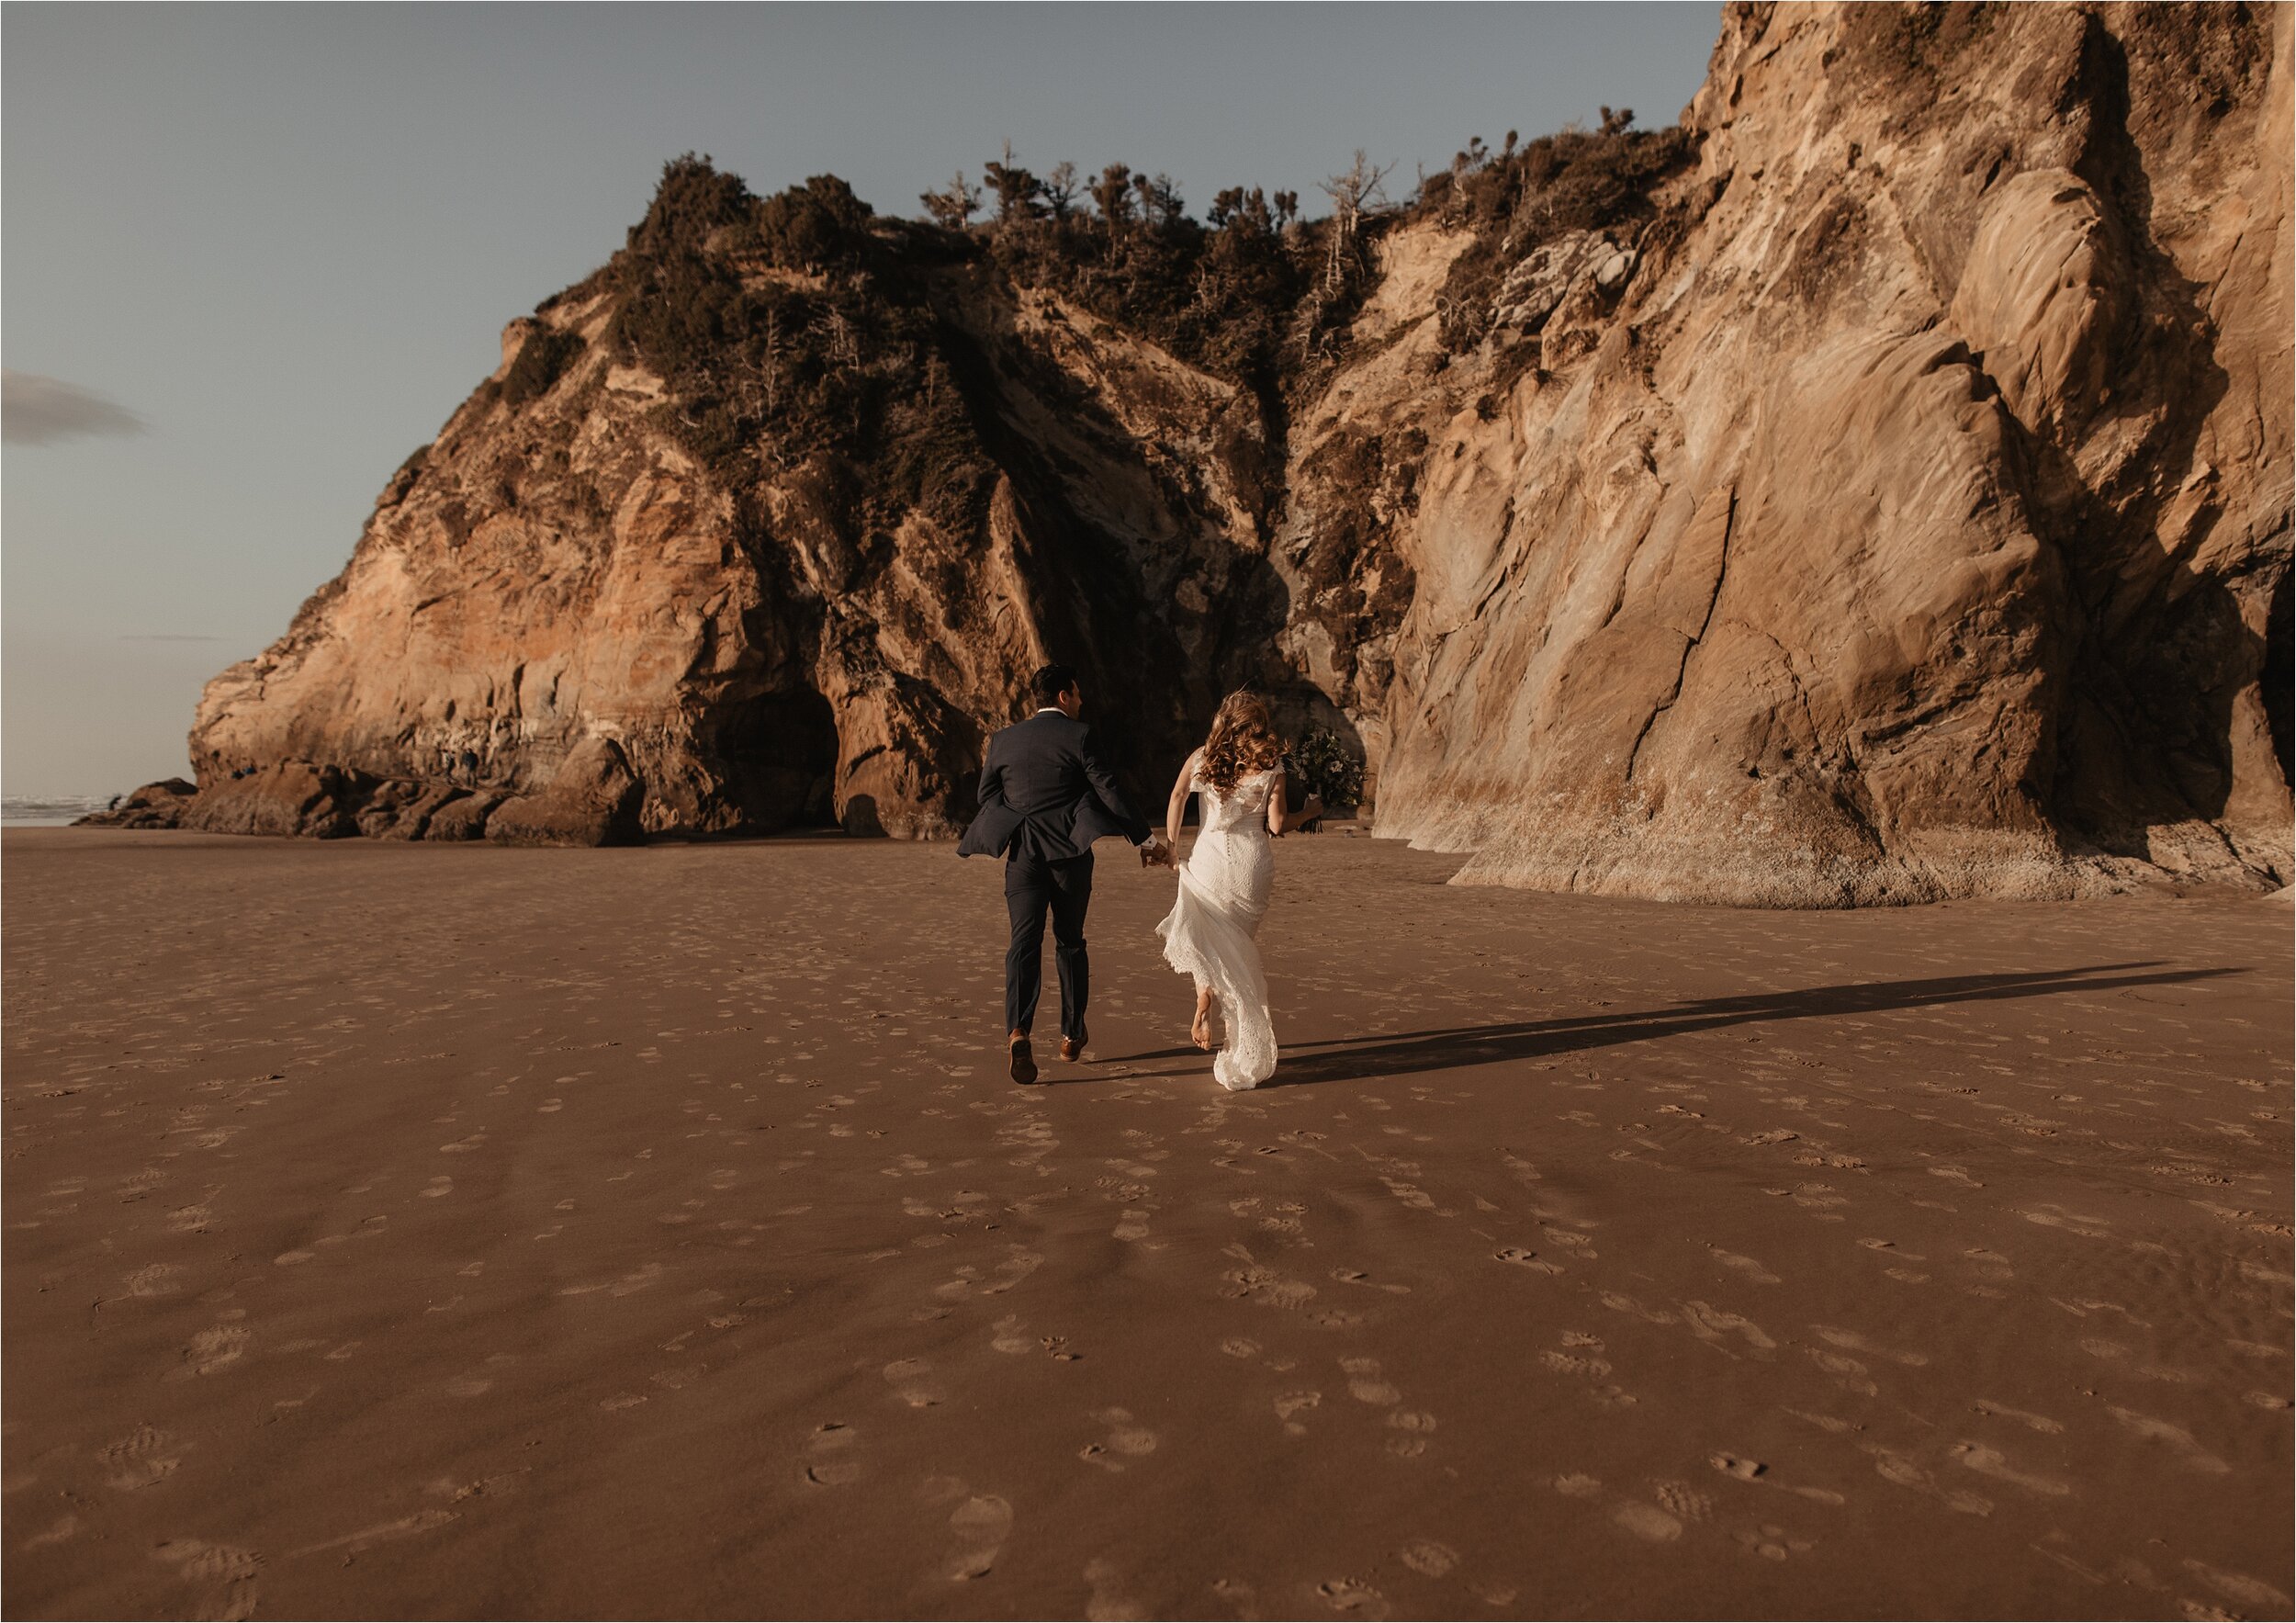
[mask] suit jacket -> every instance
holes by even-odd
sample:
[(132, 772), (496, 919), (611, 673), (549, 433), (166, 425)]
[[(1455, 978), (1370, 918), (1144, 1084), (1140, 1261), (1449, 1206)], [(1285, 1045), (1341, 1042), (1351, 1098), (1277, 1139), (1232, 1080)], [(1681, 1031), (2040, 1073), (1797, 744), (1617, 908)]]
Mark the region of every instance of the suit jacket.
[(978, 783), (979, 810), (959, 843), (959, 855), (1013, 855), (1057, 861), (1086, 854), (1095, 840), (1116, 833), (1137, 845), (1150, 838), (1149, 825), (1132, 810), (1097, 754), (1090, 727), (1055, 709), (1045, 709), (1027, 720), (995, 733), (989, 742)]

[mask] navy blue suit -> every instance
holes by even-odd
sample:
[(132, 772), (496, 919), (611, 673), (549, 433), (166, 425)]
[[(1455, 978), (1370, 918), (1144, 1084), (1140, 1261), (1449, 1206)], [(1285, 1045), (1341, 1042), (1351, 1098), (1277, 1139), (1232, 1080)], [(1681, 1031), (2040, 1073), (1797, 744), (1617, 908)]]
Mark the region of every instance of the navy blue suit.
[(1084, 924), (1090, 896), (1093, 840), (1115, 833), (1138, 845), (1150, 838), (1149, 825), (1133, 811), (1096, 750), (1090, 727), (1050, 707), (991, 737), (977, 787), (980, 810), (959, 843), (960, 855), (1006, 855), (1006, 888), (1011, 930), (1007, 961), (1006, 1016), (1007, 1031), (1030, 1031), (1041, 989), (1042, 939), (1048, 909), (1052, 916), (1062, 997), (1062, 1034), (1083, 1040), (1089, 974)]

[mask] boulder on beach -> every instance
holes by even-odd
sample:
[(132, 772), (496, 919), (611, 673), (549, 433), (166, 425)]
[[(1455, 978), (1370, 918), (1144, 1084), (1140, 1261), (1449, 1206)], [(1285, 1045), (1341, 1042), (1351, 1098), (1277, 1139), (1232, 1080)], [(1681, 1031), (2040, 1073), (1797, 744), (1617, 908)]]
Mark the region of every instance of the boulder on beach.
[(633, 844), (643, 838), (638, 811), (644, 792), (619, 747), (611, 739), (591, 739), (562, 763), (546, 786), (531, 794), (512, 795), (502, 801), (485, 820), (484, 838), (498, 844), (592, 846)]
[(196, 784), (177, 776), (144, 784), (106, 809), (89, 813), (75, 819), (73, 826), (137, 828), (170, 828), (177, 827), (184, 809), (197, 792)]

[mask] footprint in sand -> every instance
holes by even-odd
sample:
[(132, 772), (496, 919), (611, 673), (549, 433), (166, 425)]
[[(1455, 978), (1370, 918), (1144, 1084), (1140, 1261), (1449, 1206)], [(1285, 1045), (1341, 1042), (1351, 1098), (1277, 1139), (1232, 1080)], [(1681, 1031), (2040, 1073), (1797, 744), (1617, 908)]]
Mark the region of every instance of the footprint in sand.
[(66, 1515), (43, 1530), (24, 1539), (20, 1549), (27, 1550), (44, 1548), (65, 1542), (76, 1536), (79, 1530), (78, 1517), (73, 1515)]
[(1993, 1510), (1992, 1503), (1979, 1495), (1943, 1488), (1925, 1470), (1908, 1457), (1878, 1445), (1868, 1444), (1863, 1448), (1875, 1461), (1875, 1471), (1885, 1480), (1943, 1503), (1947, 1507), (1962, 1514), (1988, 1517)]
[(1702, 1522), (1711, 1516), (1716, 1503), (1712, 1497), (1683, 1482), (1660, 1482), (1654, 1485), (1654, 1495), (1661, 1506), (1685, 1523)]
[(1671, 1325), (1679, 1322), (1676, 1314), (1663, 1310), (1647, 1308), (1633, 1297), (1619, 1292), (1602, 1292), (1597, 1299), (1607, 1308), (1656, 1325)]
[[(1683, 1302), (1683, 1314), (1689, 1328), (1699, 1339), (1734, 1358), (1745, 1355), (1767, 1359), (1778, 1344), (1750, 1319), (1698, 1301)], [(1744, 1340), (1743, 1353), (1728, 1345), (1728, 1338), (1734, 1336)]]
[(1424, 1454), (1428, 1446), (1426, 1435), (1437, 1427), (1433, 1414), (1396, 1408), (1403, 1396), (1399, 1389), (1382, 1377), (1379, 1360), (1351, 1357), (1338, 1360), (1348, 1380), (1349, 1394), (1359, 1402), (1390, 1410), (1384, 1424), (1401, 1435), (1389, 1437), (1384, 1446), (1389, 1453), (1406, 1460)]
[(209, 1201), (223, 1190), (220, 1185), (206, 1189), (200, 1201), (172, 1211), (168, 1215), (167, 1228), (176, 1234), (207, 1233), (214, 1220)]
[(171, 1475), (180, 1463), (179, 1450), (169, 1435), (144, 1424), (128, 1437), (97, 1450), (97, 1457), (111, 1472), (107, 1486), (126, 1493), (149, 1486)]
[(1733, 1539), (1750, 1553), (1773, 1561), (1785, 1561), (1793, 1554), (1806, 1552), (1815, 1547), (1811, 1541), (1791, 1536), (1785, 1528), (1776, 1524), (1764, 1523), (1752, 1529), (1740, 1530), (1733, 1533)]
[(1778, 1284), (1782, 1278), (1753, 1258), (1709, 1245), (1709, 1251), (1716, 1260), (1756, 1284)]
[[(1221, 1294), (1224, 1297), (1246, 1301), (1256, 1305), (1288, 1311), (1300, 1311), (1318, 1295), (1316, 1287), (1303, 1280), (1292, 1279), (1257, 1262), (1244, 1247), (1238, 1245), (1226, 1248), (1226, 1255), (1241, 1259), (1246, 1266), (1222, 1272)], [(1330, 1327), (1342, 1319), (1352, 1321), (1353, 1315), (1325, 1314), (1312, 1319)]]
[(2071, 1485), (2060, 1480), (2018, 1471), (2000, 1451), (1980, 1443), (1963, 1441), (1953, 1445), (1951, 1451), (1960, 1463), (1971, 1470), (2041, 1494), (2051, 1496), (2067, 1496), (2073, 1492)]
[(965, 1498), (950, 1513), (949, 1527), (958, 1547), (945, 1566), (945, 1575), (953, 1582), (965, 1582), (986, 1576), (992, 1570), (1013, 1527), (1014, 1514), (1010, 1504), (999, 1495), (973, 1495)]
[[(1589, 1397), (1605, 1408), (1622, 1408), (1634, 1405), (1639, 1401), (1617, 1385), (1602, 1383), (1613, 1369), (1608, 1360), (1598, 1356), (1604, 1348), (1603, 1339), (1581, 1332), (1565, 1331), (1560, 1337), (1563, 1347), (1578, 1350), (1570, 1352), (1550, 1350), (1541, 1354), (1541, 1363), (1552, 1371), (1589, 1381)], [(1671, 1314), (1663, 1316), (1662, 1322), (1673, 1323)]]
[(805, 1479), (820, 1486), (844, 1486), (857, 1480), (861, 1474), (861, 1464), (850, 1457), (859, 1439), (858, 1432), (847, 1424), (831, 1421), (817, 1426), (805, 1442)]
[[(215, 1374), (238, 1362), (243, 1356), (251, 1339), (250, 1333), (239, 1324), (228, 1322), (194, 1335), (185, 1352), (184, 1358), (191, 1373), (201, 1376)], [(242, 1309), (226, 1314), (227, 1320), (243, 1316)]]
[(154, 1559), (175, 1569), (179, 1576), (195, 1587), (198, 1596), (184, 1613), (188, 1617), (235, 1623), (253, 1617), (258, 1600), (256, 1582), (263, 1561), (254, 1551), (188, 1538), (163, 1541), (153, 1552)]
[(1878, 1386), (1868, 1378), (1868, 1367), (1859, 1360), (1815, 1347), (1806, 1347), (1803, 1349), (1812, 1362), (1835, 1379), (1835, 1383), (1845, 1391), (1870, 1397), (1878, 1395)]
[(1614, 1510), (1612, 1520), (1617, 1526), (1638, 1538), (1653, 1543), (1672, 1542), (1682, 1538), (1683, 1525), (1676, 1516), (1655, 1505), (1637, 1501), (1626, 1501)]
[(2072, 1212), (2058, 1204), (2043, 1202), (2031, 1209), (2016, 1209), (2017, 1213), (2034, 1224), (2064, 1230), (2086, 1238), (2105, 1239), (2113, 1238), (2108, 1220)]
[(1889, 1359), (1908, 1367), (1918, 1368), (1926, 1366), (1930, 1361), (1927, 1356), (1919, 1353), (1889, 1348), (1854, 1332), (1820, 1325), (1812, 1325), (1821, 1338), (1833, 1346), (1851, 1351)]
[(1342, 1369), (1349, 1378), (1348, 1384), (1350, 1395), (1363, 1403), (1390, 1407), (1400, 1402), (1401, 1394), (1399, 1389), (1380, 1378), (1381, 1366), (1378, 1360), (1361, 1358), (1347, 1358), (1338, 1360)]
[(175, 1277), (185, 1271), (178, 1265), (152, 1264), (137, 1269), (124, 1278), (128, 1295), (132, 1298), (153, 1298), (177, 1293), (182, 1289), (175, 1281)]
[(1321, 1404), (1321, 1393), (1314, 1391), (1301, 1391), (1280, 1395), (1274, 1400), (1273, 1407), (1287, 1435), (1306, 1436), (1310, 1428), (1293, 1417)]
[(1541, 1354), (1541, 1363), (1547, 1368), (1559, 1373), (1592, 1380), (1608, 1376), (1612, 1371), (1612, 1367), (1607, 1360), (1597, 1358), (1581, 1357), (1552, 1350)]
[[(1716, 1453), (1709, 1457), (1708, 1463), (1716, 1471), (1738, 1481), (1754, 1484), (1766, 1489), (1784, 1486), (1771, 1477), (1767, 1464), (1750, 1458), (1725, 1453)], [(1819, 1503), (1837, 1506), (1847, 1503), (1843, 1495), (1828, 1489), (1807, 1486), (1792, 1486), (1784, 1490), (1797, 1495)]]
[(1384, 1446), (1388, 1452), (1401, 1458), (1415, 1458), (1424, 1453), (1428, 1446), (1425, 1436), (1436, 1428), (1436, 1420), (1428, 1413), (1400, 1409), (1390, 1411), (1385, 1423), (1388, 1427), (1403, 1435), (1388, 1437)]
[(1210, 1587), (1222, 1602), (1232, 1609), (1238, 1619), (1256, 1619), (1261, 1616), (1255, 1607), (1255, 1591), (1251, 1584), (1238, 1580), (1221, 1578), (1214, 1580)]
[(1396, 1552), (1407, 1567), (1427, 1578), (1444, 1577), (1458, 1565), (1460, 1558), (1457, 1550), (1436, 1540), (1423, 1538), (1411, 1540)]
[(1366, 1580), (1343, 1576), (1316, 1585), (1316, 1594), (1324, 1605), (1334, 1612), (1371, 1618), (1385, 1618), (1390, 1613), (1383, 1594)]
[(1973, 1409), (1980, 1414), (1994, 1415), (2015, 1421), (2035, 1431), (2053, 1435), (2064, 1432), (2064, 1425), (2049, 1417), (2018, 1409), (1988, 1400), (1978, 1400), (1972, 1404)]
[(2236, 1604), (2273, 1616), (2287, 1617), (2290, 1606), (2290, 1595), (2269, 1584), (2245, 1574), (2226, 1572), (2188, 1558), (2182, 1562), (2183, 1568)]
[(1043, 1255), (1030, 1252), (1019, 1245), (1008, 1246), (1008, 1256), (996, 1266), (994, 1279), (981, 1286), (979, 1293), (983, 1295), (997, 1295), (1011, 1290), (1024, 1280), (1043, 1264)]
[(2108, 1412), (2125, 1427), (2145, 1441), (2164, 1444), (2185, 1468), (2207, 1474), (2227, 1474), (2232, 1467), (2200, 1444), (2188, 1431), (2170, 1423), (2122, 1407), (2108, 1405)]
[(1587, 1474), (1575, 1472), (1559, 1475), (1553, 1479), (1551, 1484), (1556, 1491), (1569, 1497), (1582, 1499), (1592, 1499), (1599, 1496), (1602, 1491), (1602, 1484), (1599, 1479)]
[(929, 1362), (923, 1358), (911, 1358), (895, 1360), (884, 1366), (882, 1372), (884, 1380), (894, 1388), (894, 1394), (913, 1408), (932, 1407), (941, 1402), (943, 1395), (937, 1381), (932, 1377)]
[(1104, 1441), (1086, 1445), (1078, 1457), (1115, 1473), (1124, 1471), (1126, 1460), (1136, 1460), (1154, 1452), (1159, 1444), (1156, 1432), (1136, 1425), (1131, 1412), (1119, 1406), (1098, 1411), (1094, 1417), (1110, 1429)]
[(1130, 1594), (1115, 1563), (1099, 1557), (1087, 1562), (1083, 1574), (1090, 1593), (1082, 1615), (1091, 1623), (1130, 1623), (1154, 1616), (1153, 1609)]
[(1571, 1255), (1580, 1261), (1593, 1261), (1598, 1257), (1591, 1234), (1551, 1223), (1541, 1224), (1541, 1231), (1545, 1238), (1556, 1247)]
[(1566, 1271), (1561, 1266), (1541, 1259), (1536, 1252), (1518, 1246), (1506, 1246), (1492, 1254), (1497, 1260), (1550, 1276), (1558, 1275)]

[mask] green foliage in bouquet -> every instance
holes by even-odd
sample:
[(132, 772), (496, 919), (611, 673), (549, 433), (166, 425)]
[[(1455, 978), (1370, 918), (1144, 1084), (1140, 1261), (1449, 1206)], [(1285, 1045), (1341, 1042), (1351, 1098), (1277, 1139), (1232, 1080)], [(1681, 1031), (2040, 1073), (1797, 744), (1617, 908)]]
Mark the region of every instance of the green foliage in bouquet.
[(1285, 754), (1284, 766), (1295, 800), (1310, 793), (1320, 798), (1326, 807), (1360, 805), (1364, 782), (1364, 765), (1333, 732), (1318, 728), (1292, 743)]

